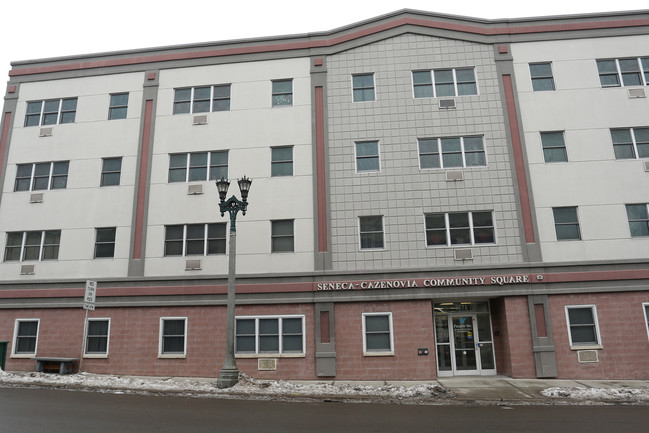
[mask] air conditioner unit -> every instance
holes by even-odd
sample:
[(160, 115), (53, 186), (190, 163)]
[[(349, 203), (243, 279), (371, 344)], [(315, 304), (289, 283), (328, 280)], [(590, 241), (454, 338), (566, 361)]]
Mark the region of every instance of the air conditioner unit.
[(596, 350), (581, 350), (577, 351), (578, 361), (581, 363), (597, 363), (598, 361), (598, 351)]
[(207, 115), (198, 115), (193, 117), (193, 125), (203, 125), (208, 123), (208, 120)]
[(42, 137), (48, 137), (53, 135), (53, 128), (49, 127), (47, 128), (41, 128), (40, 131), (39, 136)]
[(35, 273), (35, 267), (33, 264), (29, 264), (27, 265), (21, 265), (20, 275), (34, 275)]
[(258, 370), (261, 371), (273, 371), (277, 370), (277, 359), (275, 358), (262, 358), (258, 359)]
[(644, 170), (647, 172), (649, 172), (649, 161), (645, 161), (644, 164)]
[(186, 260), (186, 269), (184, 270), (201, 270), (202, 268), (201, 264), (202, 266), (201, 260)]
[(631, 88), (633, 89), (628, 89), (628, 96), (630, 99), (639, 98), (646, 98), (646, 96), (645, 89), (641, 88)]
[(189, 185), (188, 186), (188, 190), (187, 194), (190, 195), (204, 194), (203, 193), (203, 185), (201, 184), (191, 184)]
[(454, 259), (457, 260), (463, 260), (461, 261), (468, 260), (472, 260), (473, 258), (473, 254), (472, 250), (467, 248), (468, 249), (455, 249), (454, 252)]
[(44, 194), (42, 193), (34, 193), (30, 195), (29, 203), (42, 203), (44, 198)]
[(439, 99), (438, 102), (438, 107), (441, 109), (455, 109), (456, 107), (456, 103), (454, 99)]
[(446, 181), (462, 181), (463, 179), (463, 171), (459, 170), (448, 170), (450, 171), (446, 171)]

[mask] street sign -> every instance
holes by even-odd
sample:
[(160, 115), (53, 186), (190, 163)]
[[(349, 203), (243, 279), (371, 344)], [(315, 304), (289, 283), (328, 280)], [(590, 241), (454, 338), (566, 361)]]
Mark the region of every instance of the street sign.
[(87, 280), (86, 283), (83, 308), (87, 310), (94, 310), (95, 308), (97, 281)]

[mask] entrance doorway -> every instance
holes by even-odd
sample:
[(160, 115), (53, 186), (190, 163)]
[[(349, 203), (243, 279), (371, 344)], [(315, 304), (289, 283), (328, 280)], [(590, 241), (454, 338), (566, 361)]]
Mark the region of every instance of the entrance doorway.
[(492, 329), (488, 301), (478, 302), (458, 302), (438, 303), (434, 304), (434, 317), (436, 341), (438, 372), (438, 376), (481, 375), (496, 375), (494, 355)]

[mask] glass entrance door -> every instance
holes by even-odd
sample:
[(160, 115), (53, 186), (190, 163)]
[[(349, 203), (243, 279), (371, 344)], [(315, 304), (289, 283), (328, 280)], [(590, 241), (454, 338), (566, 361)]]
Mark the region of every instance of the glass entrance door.
[(455, 374), (477, 374), (477, 359), (474, 325), (474, 315), (468, 315), (464, 316), (451, 316), (453, 338), (452, 339), (452, 349)]

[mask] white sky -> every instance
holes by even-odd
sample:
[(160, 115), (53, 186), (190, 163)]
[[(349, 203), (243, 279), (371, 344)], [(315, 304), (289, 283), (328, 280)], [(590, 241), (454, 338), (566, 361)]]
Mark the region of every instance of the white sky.
[(7, 80), (11, 61), (23, 60), (181, 44), (326, 31), (405, 8), (455, 15), (489, 19), (526, 17), (649, 9), (647, 0), (590, 1), (552, 0), (537, 1), (523, 0), (469, 0), (437, 2), (429, 0), (334, 0), (313, 1), (305, 0), (189, 0), (176, 2), (164, 0), (113, 0), (105, 2), (86, 0), (26, 0), (0, 3), (0, 74)]

